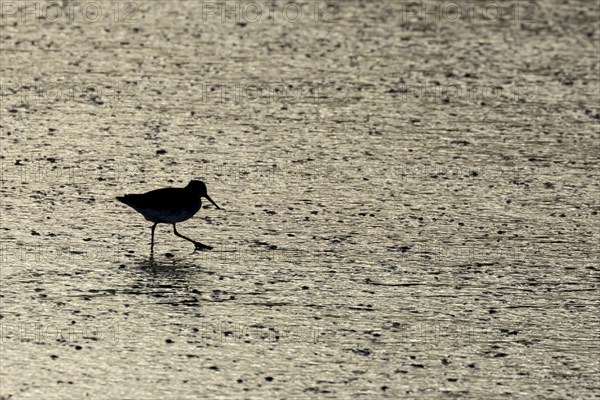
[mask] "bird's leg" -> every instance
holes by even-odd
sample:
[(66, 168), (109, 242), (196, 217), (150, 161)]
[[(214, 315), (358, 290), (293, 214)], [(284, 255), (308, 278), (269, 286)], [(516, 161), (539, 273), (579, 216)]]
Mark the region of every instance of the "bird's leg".
[(174, 224), (173, 223), (174, 233), (175, 235), (191, 242), (195, 245), (195, 249), (194, 252), (197, 250), (210, 250), (214, 247), (206, 245), (191, 239), (185, 236), (180, 234), (176, 229), (176, 225)]
[(155, 229), (158, 223), (156, 223), (152, 226), (151, 231), (151, 254), (153, 254), (154, 241), (154, 237)]

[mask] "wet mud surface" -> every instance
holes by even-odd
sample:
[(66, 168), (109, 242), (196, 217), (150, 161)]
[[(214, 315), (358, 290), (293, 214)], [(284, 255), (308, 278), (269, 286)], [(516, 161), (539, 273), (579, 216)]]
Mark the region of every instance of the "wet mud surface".
[[(225, 16), (217, 3), (183, 1), (99, 2), (85, 6), (45, 8), (42, 1), (31, 16), (8, 7), (0, 24), (0, 161), (2, 168), (0, 195), (0, 399), (393, 398), (592, 398), (598, 395), (598, 211), (599, 207), (598, 4), (588, 2), (511, 3), (496, 10), (457, 2), (470, 17), (456, 18), (453, 6), (440, 2), (345, 2), (283, 3), (258, 15), (255, 2), (227, 2)], [(215, 248), (192, 254), (193, 245), (174, 236), (169, 225), (158, 225), (153, 262), (149, 258), (150, 224), (114, 197), (169, 186), (185, 186), (190, 179), (202, 179), (221, 212), (208, 203), (193, 219), (177, 225), (180, 232)]]

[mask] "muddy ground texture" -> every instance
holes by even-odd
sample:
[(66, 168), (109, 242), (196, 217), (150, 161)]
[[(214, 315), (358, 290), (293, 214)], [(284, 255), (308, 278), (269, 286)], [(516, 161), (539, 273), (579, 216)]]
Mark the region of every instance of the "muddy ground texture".
[[(592, 398), (599, 395), (598, 322), (599, 97), (598, 2), (571, 1), (510, 4), (499, 11), (458, 1), (464, 16), (457, 19), (453, 7), (440, 2), (354, 1), (303, 4), (283, 3), (259, 14), (246, 3), (227, 2), (225, 18), (213, 3), (186, 1), (95, 2), (96, 6), (62, 4), (60, 17), (40, 1), (33, 15), (7, 7), (0, 23), (0, 158), (2, 177), (0, 191), (0, 399), (393, 398)], [(203, 179), (222, 212), (207, 204), (196, 217), (178, 226), (179, 231), (216, 248), (192, 254), (193, 246), (173, 235), (170, 226), (158, 226), (154, 262), (149, 261), (150, 223), (113, 198), (165, 186), (183, 186), (192, 178)]]

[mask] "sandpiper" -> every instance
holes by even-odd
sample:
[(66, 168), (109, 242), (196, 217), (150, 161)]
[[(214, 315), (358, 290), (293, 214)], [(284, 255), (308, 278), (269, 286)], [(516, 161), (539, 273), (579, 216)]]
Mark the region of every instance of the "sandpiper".
[(124, 196), (115, 197), (117, 200), (133, 208), (144, 216), (146, 220), (154, 223), (151, 229), (151, 253), (153, 252), (154, 240), (154, 234), (157, 224), (164, 223), (172, 224), (175, 235), (192, 242), (195, 246), (195, 250), (210, 250), (212, 247), (191, 239), (179, 233), (176, 229), (176, 223), (184, 221), (195, 215), (201, 208), (201, 198), (204, 197), (210, 201), (217, 209), (222, 209), (208, 196), (206, 186), (202, 181), (192, 180), (185, 188), (164, 188), (155, 190), (141, 194), (128, 194)]

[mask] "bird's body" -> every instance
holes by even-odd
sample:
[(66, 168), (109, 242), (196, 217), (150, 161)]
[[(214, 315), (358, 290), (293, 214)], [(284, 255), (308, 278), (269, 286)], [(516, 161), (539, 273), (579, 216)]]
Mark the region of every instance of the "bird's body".
[(156, 223), (175, 223), (184, 221), (195, 215), (201, 209), (201, 197), (188, 192), (187, 188), (164, 188), (155, 190), (142, 194), (131, 194), (120, 197), (117, 197), (118, 200), (133, 208), (145, 217), (146, 220)]
[(155, 190), (141, 194), (128, 194), (124, 196), (117, 197), (117, 200), (131, 207), (144, 216), (146, 220), (155, 223), (152, 227), (152, 233), (151, 250), (153, 250), (154, 238), (154, 230), (158, 223), (164, 223), (173, 224), (175, 236), (176, 235), (194, 243), (197, 249), (209, 249), (213, 248), (188, 238), (178, 233), (175, 226), (176, 223), (184, 221), (192, 217), (200, 210), (202, 205), (201, 198), (205, 196), (217, 209), (221, 208), (208, 196), (206, 187), (203, 182), (192, 180), (185, 188), (164, 188)]

